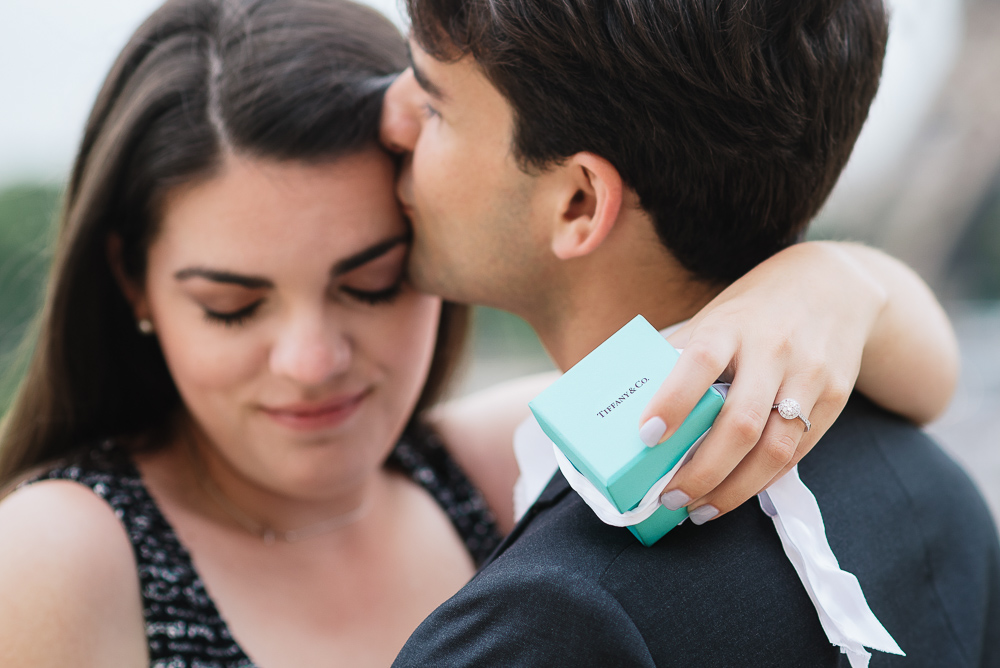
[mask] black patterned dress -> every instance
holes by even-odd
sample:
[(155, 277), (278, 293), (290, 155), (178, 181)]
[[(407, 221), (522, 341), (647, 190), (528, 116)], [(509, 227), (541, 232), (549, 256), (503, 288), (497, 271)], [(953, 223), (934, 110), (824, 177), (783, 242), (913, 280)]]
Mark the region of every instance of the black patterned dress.
[[(110, 505), (128, 533), (137, 562), (151, 666), (155, 668), (247, 668), (255, 665), (237, 643), (208, 593), (186, 550), (148, 492), (126, 449), (108, 441), (79, 455), (25, 484), (41, 480), (72, 480), (90, 488)], [(392, 452), (386, 466), (405, 474), (430, 493), (448, 515), (476, 563), (481, 563), (501, 540), (498, 527), (482, 496), (452, 459), (435, 434), (426, 427), (409, 429)]]

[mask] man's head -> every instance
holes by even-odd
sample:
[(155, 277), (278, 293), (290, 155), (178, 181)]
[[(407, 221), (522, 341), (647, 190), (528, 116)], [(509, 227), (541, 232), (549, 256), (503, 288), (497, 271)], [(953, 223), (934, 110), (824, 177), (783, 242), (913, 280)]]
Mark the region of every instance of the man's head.
[[(607, 212), (630, 211), (634, 202), (667, 250), (692, 278), (725, 284), (798, 238), (825, 200), (847, 160), (877, 88), (887, 33), (887, 20), (881, 0), (714, 0), (409, 0), (417, 80), (406, 74), (389, 94), (384, 135), (389, 142), (415, 151), (413, 173), (404, 173), (401, 195), (413, 207), (417, 240), (413, 265), (418, 278), (451, 297), (481, 299), (489, 289), (469, 279), (480, 262), (506, 282), (529, 267), (546, 267), (546, 232), (578, 214), (594, 216), (603, 200)], [(424, 98), (411, 96), (409, 114), (393, 107), (419, 84)], [(617, 203), (597, 192), (602, 187), (614, 188), (616, 177), (624, 193)], [(430, 107), (413, 111), (421, 99)], [(564, 195), (578, 183), (577, 195)], [(458, 284), (473, 287), (467, 296)]]

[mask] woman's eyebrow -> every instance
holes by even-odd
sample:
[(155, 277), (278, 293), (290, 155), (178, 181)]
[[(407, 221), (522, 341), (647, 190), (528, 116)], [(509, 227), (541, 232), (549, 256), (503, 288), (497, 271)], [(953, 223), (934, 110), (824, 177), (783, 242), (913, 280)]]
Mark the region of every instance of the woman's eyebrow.
[(251, 289), (274, 288), (273, 282), (263, 277), (238, 274), (221, 270), (215, 270), (203, 267), (191, 267), (175, 272), (175, 278), (181, 281), (197, 277), (220, 283), (232, 284)]
[(410, 240), (410, 234), (404, 234), (375, 244), (353, 255), (338, 261), (333, 267), (331, 274), (334, 278), (355, 269), (384, 255), (397, 246), (401, 244), (407, 244)]
[[(233, 272), (197, 266), (187, 268), (177, 271), (174, 275), (176, 279), (182, 281), (197, 277), (219, 283), (238, 285), (250, 289), (265, 289), (274, 287), (273, 282), (266, 278), (258, 276), (238, 274)], [(384, 255), (398, 245), (409, 243), (410, 239), (410, 234), (404, 234), (375, 244), (337, 262), (330, 273), (335, 277), (353, 270)]]

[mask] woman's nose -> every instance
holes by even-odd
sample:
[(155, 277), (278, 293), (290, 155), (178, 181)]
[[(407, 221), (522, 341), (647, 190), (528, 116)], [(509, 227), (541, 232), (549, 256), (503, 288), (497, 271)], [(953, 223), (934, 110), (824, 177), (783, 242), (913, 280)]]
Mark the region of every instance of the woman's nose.
[(327, 326), (321, 318), (304, 318), (292, 324), (280, 334), (271, 352), (270, 365), (273, 373), (305, 386), (314, 386), (321, 385), (348, 371), (352, 362), (353, 352), (353, 344), (349, 336), (338, 329)]
[(414, 77), (411, 69), (407, 69), (389, 86), (384, 99), (380, 128), (381, 143), (389, 150), (397, 153), (412, 152), (421, 133), (421, 107), (420, 97), (422, 92)]

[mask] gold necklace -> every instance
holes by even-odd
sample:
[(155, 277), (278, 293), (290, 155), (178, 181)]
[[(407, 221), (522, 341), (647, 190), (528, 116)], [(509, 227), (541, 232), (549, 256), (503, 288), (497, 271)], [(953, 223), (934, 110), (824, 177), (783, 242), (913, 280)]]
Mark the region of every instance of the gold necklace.
[(210, 478), (195, 450), (195, 446), (192, 441), (190, 445), (193, 468), (199, 485), (225, 513), (245, 530), (261, 539), (265, 545), (274, 545), (278, 540), (290, 543), (296, 543), (335, 531), (358, 521), (366, 515), (370, 508), (370, 498), (366, 498), (358, 507), (346, 513), (312, 524), (289, 530), (280, 530), (258, 521), (251, 517), (229, 500)]

